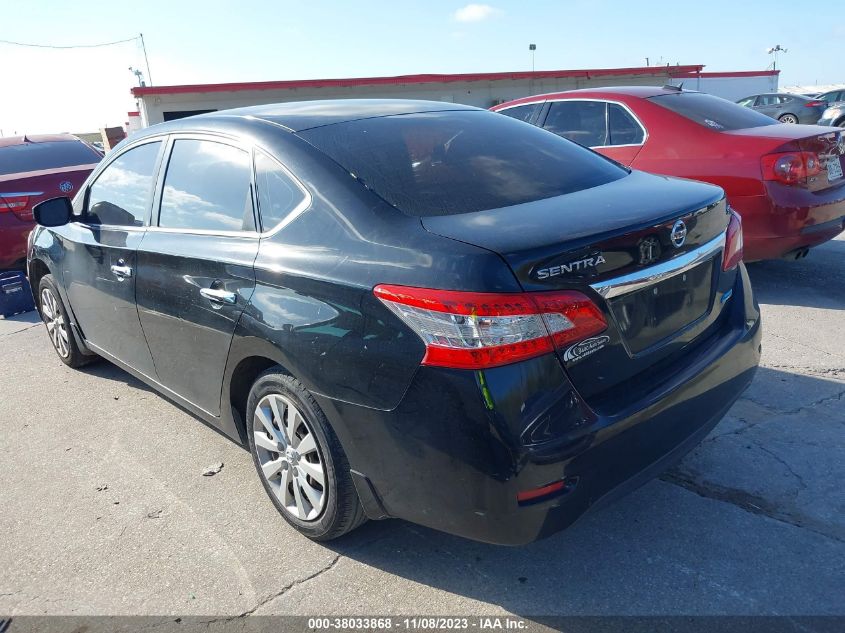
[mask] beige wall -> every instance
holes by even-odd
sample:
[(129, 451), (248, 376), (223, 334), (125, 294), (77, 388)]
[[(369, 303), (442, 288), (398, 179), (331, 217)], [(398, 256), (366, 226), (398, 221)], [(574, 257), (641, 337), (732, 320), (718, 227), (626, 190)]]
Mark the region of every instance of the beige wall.
[(382, 86), (360, 86), (336, 88), (283, 89), (252, 91), (195, 93), (145, 96), (138, 100), (144, 124), (149, 125), (162, 122), (166, 111), (219, 110), (250, 105), (321, 99), (354, 98), (399, 98), (447, 101), (487, 108), (497, 103), (530, 95), (592, 87), (619, 85), (661, 85), (667, 82), (668, 78), (649, 76), (628, 76), (616, 77), (606, 76), (595, 79), (573, 78), (535, 80), (513, 80), (419, 84), (402, 84)]
[(645, 75), (603, 76), (595, 78), (567, 78), (535, 80), (510, 80), (369, 86), (330, 88), (279, 89), (252, 91), (191, 93), (143, 96), (138, 102), (144, 126), (164, 122), (164, 111), (220, 110), (251, 105), (296, 101), (343, 98), (401, 98), (446, 101), (488, 108), (497, 103), (531, 95), (585, 88), (627, 85), (662, 85), (670, 82), (676, 85), (682, 81), (685, 88), (707, 92), (731, 100), (737, 100), (747, 95), (777, 91), (778, 76), (709, 77), (675, 80), (663, 76)]

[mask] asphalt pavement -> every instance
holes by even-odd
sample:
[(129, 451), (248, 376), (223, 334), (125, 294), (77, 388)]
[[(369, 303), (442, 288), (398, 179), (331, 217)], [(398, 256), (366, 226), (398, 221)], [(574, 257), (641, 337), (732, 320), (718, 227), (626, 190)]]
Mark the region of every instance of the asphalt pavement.
[[(590, 515), (565, 532), (523, 548), (505, 548), (471, 542), (396, 520), (371, 522), (340, 541), (317, 545), (298, 535), (278, 516), (258, 481), (249, 454), (106, 361), (75, 371), (60, 363), (34, 314), (0, 321), (0, 613), (9, 615), (62, 614), (192, 614), (224, 617), (245, 614), (378, 614), (653, 615), (694, 614), (845, 615), (845, 332), (845, 238), (816, 249), (804, 261), (754, 263), (749, 269), (764, 315), (763, 363), (753, 384), (711, 435), (675, 469), (607, 508)], [(221, 462), (224, 468), (211, 478), (201, 475), (206, 467)]]

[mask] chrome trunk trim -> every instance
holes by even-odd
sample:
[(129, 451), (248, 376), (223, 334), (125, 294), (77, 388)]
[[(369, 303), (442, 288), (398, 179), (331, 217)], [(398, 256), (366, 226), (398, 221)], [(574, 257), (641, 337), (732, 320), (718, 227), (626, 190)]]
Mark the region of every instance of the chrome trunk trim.
[(637, 271), (622, 276), (591, 284), (591, 288), (607, 299), (626, 294), (649, 286), (687, 271), (701, 263), (713, 257), (716, 253), (724, 250), (726, 237), (724, 232), (712, 240), (694, 249), (665, 262)]

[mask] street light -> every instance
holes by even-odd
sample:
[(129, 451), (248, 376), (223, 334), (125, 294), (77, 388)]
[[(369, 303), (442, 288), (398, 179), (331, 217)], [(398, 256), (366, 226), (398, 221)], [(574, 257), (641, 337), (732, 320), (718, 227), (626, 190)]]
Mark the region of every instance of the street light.
[(145, 83), (143, 79), (143, 75), (142, 71), (135, 69), (131, 66), (130, 65), (129, 70), (129, 71), (135, 75), (138, 81), (140, 87), (144, 87)]
[(772, 70), (777, 70), (778, 53), (787, 53), (788, 51), (787, 49), (782, 47), (779, 43), (773, 47), (766, 49), (766, 53), (774, 56), (773, 57)]
[(532, 59), (532, 72), (534, 72), (535, 68), (535, 58), (536, 44), (531, 43), (533, 44), (529, 44), (529, 51), (531, 51)]

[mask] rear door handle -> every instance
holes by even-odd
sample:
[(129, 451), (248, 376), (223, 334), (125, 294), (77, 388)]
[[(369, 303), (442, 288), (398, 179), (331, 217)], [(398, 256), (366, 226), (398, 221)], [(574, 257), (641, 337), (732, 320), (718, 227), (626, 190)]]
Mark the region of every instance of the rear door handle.
[(236, 303), (237, 297), (236, 293), (220, 289), (210, 288), (200, 288), (200, 295), (214, 303), (220, 304), (233, 305)]
[(111, 265), (111, 272), (119, 278), (121, 279), (131, 277), (132, 275), (132, 268), (128, 266), (124, 265)]

